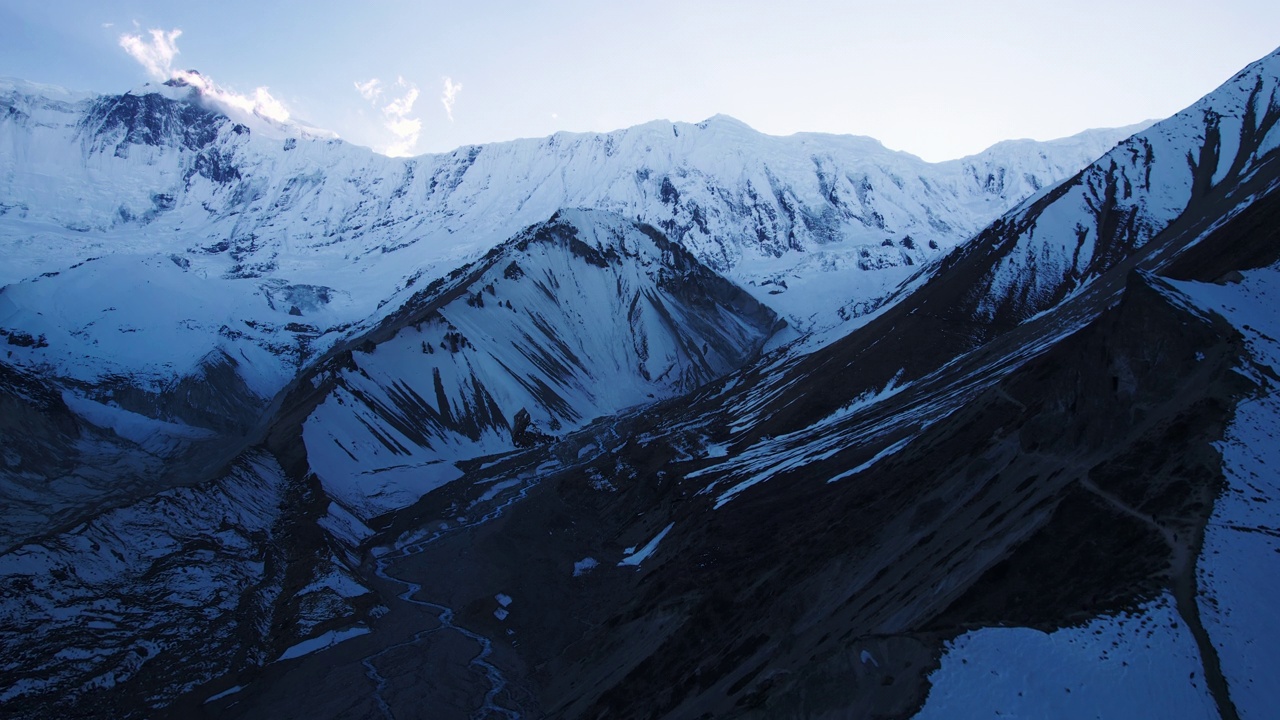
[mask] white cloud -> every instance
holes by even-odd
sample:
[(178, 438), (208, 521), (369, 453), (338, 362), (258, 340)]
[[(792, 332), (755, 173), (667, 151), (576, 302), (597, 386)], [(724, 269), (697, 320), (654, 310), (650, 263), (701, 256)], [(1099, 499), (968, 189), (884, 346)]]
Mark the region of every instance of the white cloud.
[(127, 53), (143, 66), (152, 78), (159, 81), (179, 80), (198, 89), (202, 97), (229, 108), (280, 123), (289, 121), (290, 113), (286, 106), (270, 93), (268, 87), (257, 87), (251, 95), (244, 95), (218, 85), (208, 78), (194, 71), (173, 70), (173, 58), (180, 53), (175, 42), (183, 33), (179, 28), (166, 31), (159, 29), (149, 29), (150, 41), (140, 34), (122, 34), (119, 38), (119, 44)]
[(149, 42), (140, 35), (122, 34), (119, 39), (120, 46), (132, 57), (143, 66), (154, 79), (164, 81), (172, 77), (172, 60), (179, 52), (176, 46), (176, 40), (183, 32), (179, 29), (174, 29), (167, 32), (159, 29), (148, 30), (152, 38)]
[(387, 104), (384, 108), (384, 112), (393, 116), (402, 117), (407, 115), (412, 112), (412, 108), (420, 94), (416, 86), (406, 82), (403, 78), (398, 78), (397, 87), (405, 88), (405, 94)]
[(421, 118), (413, 117), (413, 108), (421, 93), (416, 85), (407, 81), (402, 77), (398, 77), (394, 87), (402, 93), (383, 104), (378, 104), (384, 94), (383, 83), (376, 77), (362, 83), (358, 82), (354, 83), (356, 89), (362, 97), (380, 111), (383, 117), (383, 126), (394, 139), (381, 151), (393, 157), (410, 155), (414, 152), (420, 138), (422, 126)]
[(377, 98), (382, 94), (381, 81), (375, 77), (363, 83), (355, 82), (354, 84), (357, 90), (363, 98), (370, 102), (376, 102)]
[(444, 84), (441, 101), (445, 108), (449, 120), (453, 122), (453, 110), (457, 96), (463, 88), (462, 83), (454, 83), (451, 78), (447, 76), (443, 78)]
[(195, 71), (173, 71), (170, 79), (179, 80), (199, 90), (203, 98), (252, 115), (281, 123), (290, 121), (290, 112), (283, 103), (271, 95), (267, 87), (257, 87), (251, 95), (244, 95), (219, 86), (206, 77)]

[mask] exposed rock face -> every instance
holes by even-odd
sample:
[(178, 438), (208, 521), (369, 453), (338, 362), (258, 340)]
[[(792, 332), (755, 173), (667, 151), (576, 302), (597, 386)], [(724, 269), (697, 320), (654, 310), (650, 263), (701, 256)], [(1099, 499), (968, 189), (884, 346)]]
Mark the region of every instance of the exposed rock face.
[(215, 111), (191, 102), (179, 102), (158, 93), (140, 94), (129, 93), (121, 96), (99, 98), (89, 104), (78, 128), (93, 152), (108, 152), (119, 158), (128, 158), (131, 146), (178, 147), (194, 152), (204, 151), (216, 141), (220, 127), (227, 119)]
[[(1222, 321), (1188, 313), (1177, 294), (1157, 278), (1134, 275), (1120, 305), (1035, 358), (1018, 357), (1028, 339), (993, 343), (943, 380), (914, 387), (810, 434), (798, 432), (747, 462), (717, 464), (711, 441), (721, 420), (673, 408), (634, 419), (611, 431), (633, 439), (585, 463), (570, 461), (499, 521), (432, 545), (396, 569), (427, 584), (427, 596), (455, 608), (469, 627), (515, 630), (512, 665), (538, 698), (525, 712), (570, 717), (609, 715), (795, 717), (908, 715), (922, 702), (940, 639), (977, 625), (1025, 624), (1049, 629), (1133, 604), (1171, 586), (1194, 606), (1194, 565), (1199, 535), (1222, 481), (1212, 441), (1220, 436), (1234, 400), (1250, 386), (1235, 372), (1245, 354), (1238, 335)], [(642, 546), (669, 524), (673, 526), (638, 572), (611, 567), (625, 557), (623, 546)], [(523, 610), (496, 624), (486, 601), (495, 592), (511, 592)], [(735, 482), (772, 477), (716, 506)], [(583, 556), (598, 560), (601, 568), (576, 577), (571, 566)], [(572, 442), (585, 447), (610, 435), (599, 430)], [(1048, 320), (1026, 333), (1058, 335)], [(906, 439), (897, 452), (850, 474)], [(446, 560), (465, 550), (471, 560), (460, 565)]]

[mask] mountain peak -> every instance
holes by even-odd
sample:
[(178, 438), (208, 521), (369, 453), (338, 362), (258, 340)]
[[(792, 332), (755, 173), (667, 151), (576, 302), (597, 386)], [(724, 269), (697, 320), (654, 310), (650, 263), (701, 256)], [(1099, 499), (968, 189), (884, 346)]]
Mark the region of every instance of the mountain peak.
[(755, 133), (759, 132), (744, 122), (727, 114), (718, 113), (695, 125), (700, 129), (716, 129), (721, 130), (726, 129), (730, 129)]

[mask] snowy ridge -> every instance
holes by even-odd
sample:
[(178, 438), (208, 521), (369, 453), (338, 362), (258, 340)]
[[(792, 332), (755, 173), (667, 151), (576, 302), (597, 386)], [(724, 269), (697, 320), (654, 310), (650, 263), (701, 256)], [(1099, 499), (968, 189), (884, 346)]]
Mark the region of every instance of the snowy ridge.
[[(803, 331), (839, 325), (874, 309), (899, 282), (1035, 188), (1047, 186), (1101, 152), (1127, 131), (1095, 131), (1037, 152), (1017, 143), (950, 164), (931, 165), (865, 138), (807, 135), (776, 139), (721, 116), (697, 125), (657, 122), (609, 134), (564, 134), (408, 159), (389, 159), (343, 142), (231, 119), (187, 87), (147, 85), (121, 96), (97, 96), (8, 81), (0, 84), (0, 312), (3, 361), (94, 403), (178, 425), (234, 439), (253, 429), (266, 405), (294, 376), (336, 344), (375, 327), (429, 283), (566, 207), (605, 208), (654, 226), (739, 283)], [(85, 504), (113, 494), (102, 482), (77, 482), (97, 490), (76, 494)], [(33, 478), (6, 476), (6, 484), (32, 485)], [(29, 518), (38, 526), (49, 512), (39, 508)]]
[[(122, 358), (107, 341), (125, 331), (144, 356), (167, 346), (280, 357), (256, 372), (277, 388), (302, 362), (333, 344), (350, 326), (397, 307), (417, 279), (437, 277), (567, 206), (605, 209), (655, 225), (710, 266), (736, 279), (801, 326), (830, 325), (878, 298), (926, 259), (959, 242), (1031, 192), (1055, 183), (1127, 135), (1129, 130), (1091, 131), (1065, 143), (1001, 146), (964, 160), (932, 165), (866, 138), (812, 135), (770, 138), (724, 116), (696, 124), (656, 122), (607, 134), (570, 134), (466, 148), (442, 155), (392, 160), (336, 140), (274, 135), (192, 101), (189, 87), (145, 86), (122, 96), (89, 96), (11, 82), (0, 88), (0, 246), (8, 261), (0, 276), (0, 327), (46, 338), (49, 346), (16, 351), (14, 362), (93, 382), (93, 366), (155, 378), (191, 372), (194, 357)], [(120, 308), (125, 295), (148, 282), (166, 287), (162, 298), (173, 319)], [(47, 293), (84, 298), (70, 316), (37, 318)], [(312, 289), (314, 303), (273, 302), (276, 287)], [(805, 282), (810, 276), (843, 274), (867, 269), (867, 282)], [(112, 268), (93, 269), (88, 259), (114, 256)], [(101, 324), (110, 307), (119, 327)], [(820, 248), (826, 260), (809, 261)]]
[(426, 312), (417, 314), (388, 341), (353, 352), (350, 363), (332, 379), (333, 389), (307, 420), (304, 431), (308, 457), (328, 492), (365, 518), (406, 505), (461, 474), (451, 462), (534, 444), (628, 408), (686, 393), (748, 362), (775, 328), (775, 316), (745, 293), (712, 273), (650, 226), (639, 226), (615, 215), (593, 211), (565, 211), (548, 223), (532, 227), (485, 257), (479, 267), (466, 269), (470, 281)]
[(1202, 205), (1220, 197), (1219, 188), (1229, 189), (1250, 177), (1259, 161), (1280, 146), (1280, 55), (1280, 50), (1258, 61), (1184, 111), (1134, 135), (1066, 183), (1007, 218), (983, 235), (983, 240), (1003, 247), (1003, 258), (973, 291), (978, 319), (1019, 321), (1047, 308), (1138, 250), (1196, 203)]
[[(809, 382), (806, 375), (832, 362), (858, 369), (848, 382), (822, 393), (802, 393), (792, 404), (831, 414), (837, 396), (847, 403), (896, 383), (915, 381), (934, 373), (944, 374), (963, 355), (1029, 321), (1062, 308), (1066, 299), (1096, 293), (1116, 299), (1124, 289), (1123, 269), (1145, 258), (1147, 243), (1178, 224), (1209, 222), (1204, 232), (1253, 202), (1270, 181), (1262, 177), (1257, 188), (1242, 190), (1262, 163), (1275, 156), (1280, 137), (1275, 125), (1280, 118), (1280, 51), (1255, 63), (1183, 112), (1146, 128), (1061, 185), (1041, 192), (989, 226), (963, 247), (934, 264), (866, 314), (844, 325), (849, 341), (836, 340), (834, 357), (813, 352), (821, 345), (810, 341), (793, 345), (788, 356), (778, 356), (771, 367), (749, 378), (756, 385), (728, 402), (741, 403), (736, 416), (768, 421), (757, 409)], [(908, 297), (915, 300), (910, 314), (936, 320), (910, 333), (894, 306)], [(1075, 330), (1089, 322), (1104, 307), (1085, 302), (1063, 319)], [(1173, 246), (1154, 248), (1163, 263), (1197, 241), (1192, 237), (1168, 237)], [(1234, 140), (1222, 131), (1230, 118), (1244, 118), (1232, 126)], [(876, 341), (859, 340), (858, 331), (867, 329)], [(933, 339), (929, 348), (920, 343), (922, 334)], [(743, 453), (740, 462), (757, 454)]]

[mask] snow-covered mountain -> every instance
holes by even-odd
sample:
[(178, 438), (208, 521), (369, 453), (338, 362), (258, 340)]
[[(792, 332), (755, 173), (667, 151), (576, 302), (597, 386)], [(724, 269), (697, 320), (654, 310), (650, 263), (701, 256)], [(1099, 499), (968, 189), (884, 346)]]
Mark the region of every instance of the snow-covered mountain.
[[(7, 506), (23, 508), (0, 562), (1, 697), (15, 715), (41, 717), (109, 706), (116, 715), (207, 712), (222, 716), (785, 717), (963, 716), (998, 711), (1093, 714), (1154, 708), (1171, 716), (1264, 717), (1276, 700), (1263, 647), (1280, 640), (1267, 609), (1276, 563), (1270, 454), (1280, 321), (1269, 304), (1280, 254), (1280, 51), (1246, 69), (1192, 107), (1123, 141), (1098, 132), (1056, 144), (1004, 143), (977, 157), (932, 166), (860, 138), (762, 136), (727, 118), (471, 148), (446, 155), (394, 161), (296, 128), (227, 119), (175, 84), (104, 99), (9, 82), (3, 94), (0, 239), (15, 257), (0, 303), (10, 353), (0, 365)], [(1018, 675), (1010, 663), (1062, 672)]]
[[(300, 364), (409, 296), (414, 281), (438, 277), (563, 208), (600, 208), (655, 226), (804, 329), (866, 310), (922, 262), (959, 242), (1022, 199), (1074, 172), (1128, 135), (1132, 129), (1091, 131), (1053, 143), (1010, 142), (970, 158), (932, 165), (866, 138), (811, 135), (766, 137), (725, 116), (694, 125), (659, 122), (608, 134), (560, 134), (404, 160), (386, 158), (339, 141), (235, 122), (201, 102), (197, 90), (178, 83), (148, 85), (121, 96), (86, 96), (6, 80), (0, 93), (0, 245), (8, 261), (0, 276), (0, 328), (45, 340), (16, 352), (12, 362), (25, 366), (52, 365), (64, 376), (91, 381), (111, 372), (162, 381), (193, 372), (202, 358), (219, 349), (243, 363), (240, 371), (254, 388), (279, 388)], [(854, 283), (843, 278), (852, 269), (874, 270)]]
[(365, 519), (407, 506), (429, 491), (463, 475), (455, 462), (532, 445), (633, 407), (686, 394), (752, 360), (775, 329), (777, 317), (748, 294), (709, 270), (651, 226), (638, 225), (610, 213), (580, 210), (559, 212), (550, 222), (531, 227), (459, 273), (461, 280), (427, 293), (380, 335), (394, 334), (379, 342), (367, 338), (359, 349), (333, 362), (311, 383), (327, 391), (302, 428), (308, 462), (331, 497)]
[[(597, 207), (656, 227), (704, 264), (725, 273), (799, 329), (832, 326), (872, 309), (901, 280), (1025, 196), (1066, 176), (1128, 133), (1097, 130), (1051, 143), (1009, 142), (973, 157), (934, 166), (865, 138), (808, 135), (769, 138), (723, 116), (695, 125), (659, 122), (610, 134), (571, 135), (466, 148), (445, 155), (393, 160), (298, 127), (228, 113), (182, 81), (141, 87), (124, 95), (100, 96), (0, 80), (0, 327), (7, 365), (54, 385), (78, 421), (152, 446), (152, 467), (131, 473), (129, 482), (95, 480), (91, 468), (113, 464), (111, 452), (61, 440), (63, 463), (8, 467), (0, 496), (22, 511), (1, 537), (19, 537), (51, 520), (68, 523), (87, 507), (171, 485), (253, 431), (274, 397), (311, 361), (382, 323), (426, 285), (564, 208)], [(45, 438), (29, 438), (26, 444), (48, 448)]]

